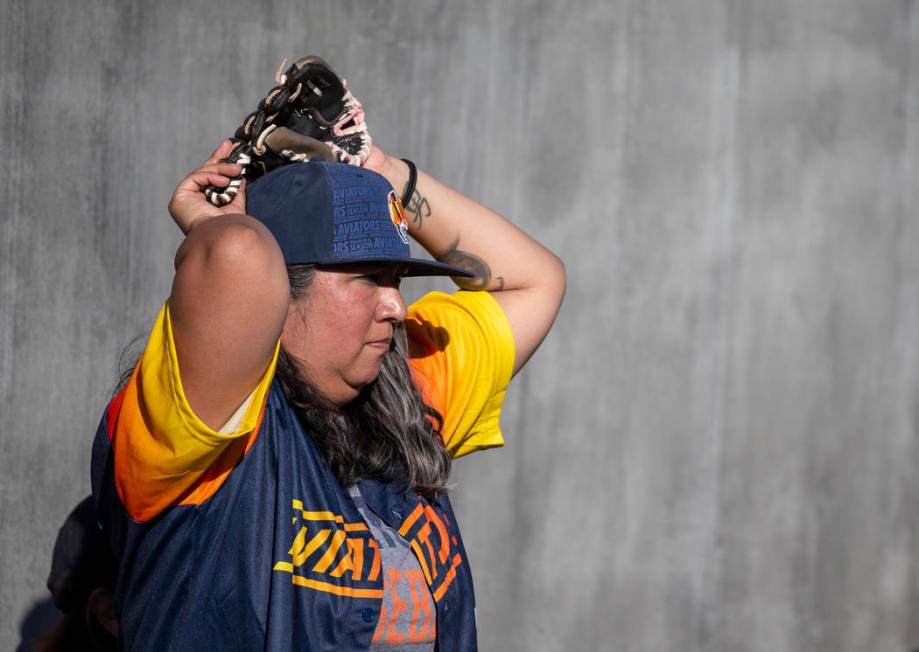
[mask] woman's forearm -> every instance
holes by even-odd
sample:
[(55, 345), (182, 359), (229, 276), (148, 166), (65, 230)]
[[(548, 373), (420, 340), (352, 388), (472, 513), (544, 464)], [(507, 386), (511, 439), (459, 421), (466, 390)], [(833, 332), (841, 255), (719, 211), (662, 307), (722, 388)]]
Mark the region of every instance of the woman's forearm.
[[(414, 193), (404, 200), (410, 233), (435, 259), (469, 270), (475, 274), (475, 278), (453, 278), (462, 289), (488, 290), (502, 307), (513, 332), (515, 348), (514, 373), (523, 366), (542, 341), (554, 322), (564, 296), (566, 285), (565, 267), (561, 260), (545, 247), (512, 223), (487, 207), (446, 186), (419, 169)], [(409, 177), (409, 168), (403, 161), (383, 154), (375, 167), (399, 193), (403, 192)]]
[[(494, 292), (528, 289), (541, 286), (552, 287), (561, 294), (564, 286), (564, 267), (558, 257), (508, 220), (482, 204), (454, 190), (418, 169), (416, 185), (412, 197), (403, 199), (409, 223), (409, 232), (435, 259), (461, 267), (476, 274), (475, 278), (455, 278), (456, 282), (465, 289), (484, 289)], [(401, 160), (388, 156), (382, 173), (400, 194), (405, 187), (409, 176), (408, 166)]]

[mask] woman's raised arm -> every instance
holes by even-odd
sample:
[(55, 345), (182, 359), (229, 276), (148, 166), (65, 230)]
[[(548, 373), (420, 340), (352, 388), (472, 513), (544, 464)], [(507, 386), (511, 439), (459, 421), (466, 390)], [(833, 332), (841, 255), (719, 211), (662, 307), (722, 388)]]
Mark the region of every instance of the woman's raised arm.
[(169, 212), (186, 236), (175, 257), (175, 275), (169, 305), (181, 380), (186, 397), (198, 418), (215, 430), (223, 425), (256, 386), (271, 360), (286, 317), (289, 303), (289, 287), (283, 257), (275, 239), (261, 222), (245, 214), (245, 191), (241, 191), (230, 204), (217, 208), (206, 200), (203, 189), (209, 184), (225, 188), (231, 176), (239, 173), (239, 166), (217, 162), (226, 156), (229, 146), (228, 140), (200, 167), (180, 182), (169, 204)]
[[(415, 187), (411, 197), (404, 199), (409, 223), (409, 233), (437, 260), (464, 268), (476, 274), (475, 278), (453, 278), (464, 289), (486, 290), (492, 293), (506, 314), (514, 336), (515, 348), (514, 373), (518, 372), (538, 347), (553, 324), (565, 293), (566, 277), (564, 264), (558, 257), (512, 223), (487, 207), (450, 188), (418, 169)], [(364, 166), (383, 175), (400, 194), (409, 180), (409, 165), (375, 147)]]

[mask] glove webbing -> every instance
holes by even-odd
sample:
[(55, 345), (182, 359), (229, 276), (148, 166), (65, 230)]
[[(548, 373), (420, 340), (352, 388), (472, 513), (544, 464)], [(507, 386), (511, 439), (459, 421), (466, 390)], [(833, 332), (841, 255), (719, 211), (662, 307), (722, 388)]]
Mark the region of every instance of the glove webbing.
[(231, 178), (230, 182), (224, 189), (209, 185), (205, 190), (205, 195), (211, 203), (217, 206), (223, 206), (231, 202), (238, 193), (252, 161), (264, 155), (266, 150), (263, 142), (265, 138), (277, 126), (271, 124), (277, 116), (289, 103), (298, 97), (302, 90), (302, 83), (298, 82), (294, 90), (292, 80), (297, 68), (292, 64), (282, 76), (280, 72), (286, 62), (286, 58), (282, 63), (275, 78), (278, 83), (259, 103), (255, 111), (246, 116), (241, 125), (230, 140), (234, 143), (234, 147), (223, 162), (238, 164), (241, 169), (240, 174)]

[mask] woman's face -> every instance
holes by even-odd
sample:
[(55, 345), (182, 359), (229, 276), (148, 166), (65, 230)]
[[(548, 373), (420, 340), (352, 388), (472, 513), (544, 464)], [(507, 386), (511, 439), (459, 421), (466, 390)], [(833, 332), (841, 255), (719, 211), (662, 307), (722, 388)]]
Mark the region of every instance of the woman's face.
[(393, 263), (361, 263), (318, 268), (303, 297), (291, 301), (281, 337), (282, 345), (294, 358), (308, 383), (334, 404), (342, 406), (355, 399), (363, 387), (374, 381), (379, 373), (383, 358), (390, 348), (395, 325), (405, 319), (406, 309), (399, 288), (401, 265)]

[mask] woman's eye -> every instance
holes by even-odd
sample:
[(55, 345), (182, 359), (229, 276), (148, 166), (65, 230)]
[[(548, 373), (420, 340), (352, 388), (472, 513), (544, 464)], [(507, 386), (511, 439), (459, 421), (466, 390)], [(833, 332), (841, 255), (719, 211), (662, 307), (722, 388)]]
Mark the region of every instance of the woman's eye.
[(391, 284), (397, 288), (400, 286), (403, 277), (401, 273), (376, 272), (357, 276), (357, 278), (363, 281), (377, 285), (387, 285)]
[(363, 282), (374, 285), (381, 285), (385, 282), (383, 274), (379, 273), (372, 273), (370, 274), (366, 274), (359, 277)]

